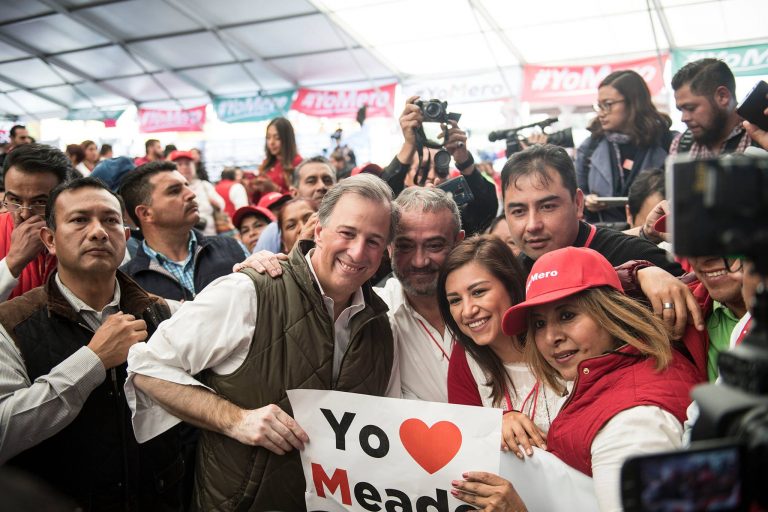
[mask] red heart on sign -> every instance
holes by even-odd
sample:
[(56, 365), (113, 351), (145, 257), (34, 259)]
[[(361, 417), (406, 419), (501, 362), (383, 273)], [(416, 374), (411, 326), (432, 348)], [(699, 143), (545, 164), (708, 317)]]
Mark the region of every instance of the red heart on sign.
[(458, 452), (462, 443), (462, 436), (458, 427), (453, 423), (446, 421), (441, 421), (429, 427), (422, 421), (418, 419), (408, 419), (401, 424), (399, 434), (404, 447), (415, 461), (431, 475), (442, 468), (452, 460)]

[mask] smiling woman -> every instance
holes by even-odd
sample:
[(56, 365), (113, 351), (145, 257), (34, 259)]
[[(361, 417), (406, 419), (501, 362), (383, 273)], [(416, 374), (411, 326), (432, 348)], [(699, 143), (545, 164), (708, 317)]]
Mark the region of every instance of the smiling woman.
[(504, 408), (505, 412), (503, 423), (504, 442), (501, 449), (511, 450), (522, 458), (521, 446), (530, 455), (532, 445), (544, 447), (546, 434), (563, 400), (562, 395), (555, 392), (553, 388), (537, 380), (524, 361), (523, 338), (506, 335), (502, 330), (502, 317), (508, 309), (523, 299), (523, 272), (509, 247), (495, 236), (485, 235), (468, 239), (459, 244), (447, 258), (438, 281), (438, 300), (444, 321), (460, 343), (453, 350), (450, 360), (448, 378), (448, 395), (450, 403)]

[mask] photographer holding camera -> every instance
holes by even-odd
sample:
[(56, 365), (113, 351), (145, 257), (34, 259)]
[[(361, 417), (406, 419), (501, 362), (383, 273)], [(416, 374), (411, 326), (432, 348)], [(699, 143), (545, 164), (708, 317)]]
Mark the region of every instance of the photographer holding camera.
[[(441, 169), (442, 151), (422, 145), (417, 136), (421, 129), (423, 122), (438, 122), (425, 118), (424, 108), (439, 114), (431, 119), (442, 118), (440, 123), (444, 133), (443, 142), (444, 149), (453, 159), (456, 167), (465, 179), (473, 199), (460, 208), (462, 226), (468, 236), (483, 231), (494, 218), (498, 205), (494, 184), (485, 179), (475, 168), (473, 156), (466, 147), (467, 134), (459, 128), (457, 121), (446, 117), (444, 110), (445, 104), (434, 100), (420, 102), (417, 95), (408, 99), (399, 120), (404, 139), (401, 149), (392, 161), (383, 171), (382, 177), (390, 186), (396, 195), (409, 186), (439, 186), (450, 178), (446, 171)], [(418, 158), (417, 149), (422, 147), (421, 158)], [(439, 112), (439, 107), (443, 107), (443, 112)]]

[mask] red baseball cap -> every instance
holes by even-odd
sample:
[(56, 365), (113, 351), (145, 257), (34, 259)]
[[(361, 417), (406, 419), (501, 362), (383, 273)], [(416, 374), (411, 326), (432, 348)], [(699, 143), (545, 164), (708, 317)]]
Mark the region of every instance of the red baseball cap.
[(194, 160), (193, 154), (189, 151), (173, 150), (169, 155), (168, 159), (171, 161), (175, 161), (181, 159), (185, 159)]
[(528, 310), (532, 307), (560, 300), (590, 288), (602, 286), (609, 286), (623, 293), (622, 286), (616, 271), (606, 258), (596, 251), (588, 248), (566, 247), (545, 254), (536, 260), (526, 282), (526, 300), (512, 307), (503, 315), (502, 326), (504, 333), (511, 336), (519, 334), (527, 329)]
[(279, 192), (269, 192), (261, 197), (258, 203), (258, 207), (269, 208), (275, 207), (293, 198), (293, 196), (287, 193), (283, 194)]
[(242, 222), (247, 215), (259, 215), (265, 217), (270, 222), (276, 221), (276, 218), (272, 212), (266, 208), (258, 206), (245, 206), (238, 209), (234, 214), (233, 219), (233, 223), (236, 228), (239, 229)]

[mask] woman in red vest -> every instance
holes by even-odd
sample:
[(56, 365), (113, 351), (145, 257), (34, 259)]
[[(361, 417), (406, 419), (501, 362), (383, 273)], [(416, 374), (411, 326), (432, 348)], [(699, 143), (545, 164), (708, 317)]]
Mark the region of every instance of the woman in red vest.
[[(569, 247), (545, 254), (536, 261), (528, 278), (525, 301), (509, 309), (503, 317), (503, 330), (509, 335), (526, 334), (526, 355), (535, 374), (551, 387), (568, 392), (568, 396), (547, 434), (547, 449), (572, 467), (593, 478), (596, 496), (601, 510), (621, 510), (620, 472), (623, 462), (632, 455), (680, 448), (690, 388), (699, 381), (696, 369), (682, 354), (673, 349), (663, 323), (645, 307), (624, 295), (616, 272), (604, 257), (592, 249)], [(456, 483), (457, 497), (475, 503), (478, 499), (465, 494), (467, 490), (489, 495), (492, 486), (510, 496), (516, 495), (511, 483), (500, 486), (494, 475), (482, 481)]]
[(293, 175), (295, 167), (303, 160), (298, 153), (293, 127), (289, 121), (281, 116), (270, 121), (267, 127), (265, 145), (265, 151), (266, 157), (259, 168), (260, 174), (268, 177), (278, 188), (281, 193), (287, 193), (293, 184)]

